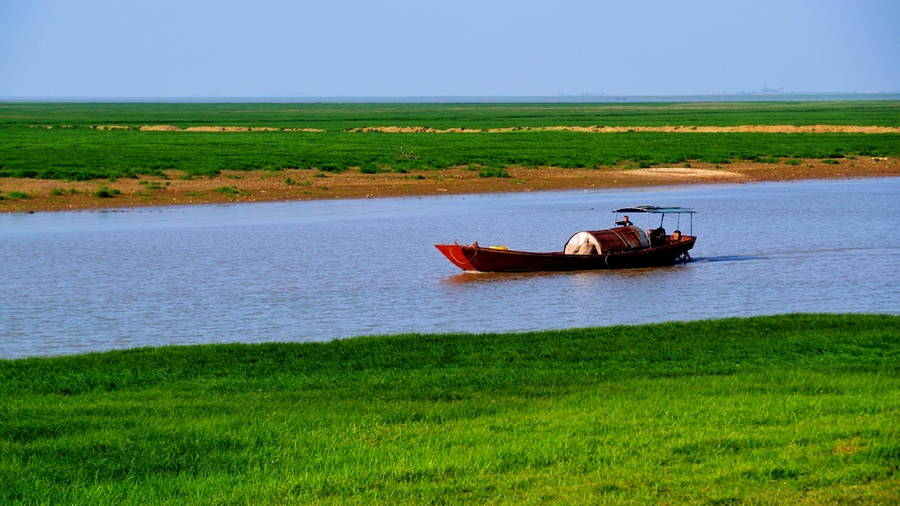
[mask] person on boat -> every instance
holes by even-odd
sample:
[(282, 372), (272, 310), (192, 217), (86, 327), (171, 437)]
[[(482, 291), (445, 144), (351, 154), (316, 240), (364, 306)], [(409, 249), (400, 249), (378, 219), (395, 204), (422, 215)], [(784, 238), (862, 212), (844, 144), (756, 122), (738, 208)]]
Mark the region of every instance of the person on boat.
[(666, 231), (661, 225), (659, 228), (653, 229), (649, 231), (649, 237), (651, 246), (656, 246), (660, 245), (665, 244), (666, 240)]
[(614, 223), (618, 226), (633, 226), (633, 224), (629, 219), (628, 215), (624, 215), (622, 221), (618, 221)]

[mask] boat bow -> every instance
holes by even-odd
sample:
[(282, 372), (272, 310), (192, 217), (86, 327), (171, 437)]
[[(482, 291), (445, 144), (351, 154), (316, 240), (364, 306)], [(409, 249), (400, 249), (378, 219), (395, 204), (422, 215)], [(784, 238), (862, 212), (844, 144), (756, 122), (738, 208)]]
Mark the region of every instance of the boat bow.
[(478, 270), (471, 264), (464, 251), (462, 246), (455, 244), (439, 244), (434, 246), (456, 266), (465, 271), (476, 271)]

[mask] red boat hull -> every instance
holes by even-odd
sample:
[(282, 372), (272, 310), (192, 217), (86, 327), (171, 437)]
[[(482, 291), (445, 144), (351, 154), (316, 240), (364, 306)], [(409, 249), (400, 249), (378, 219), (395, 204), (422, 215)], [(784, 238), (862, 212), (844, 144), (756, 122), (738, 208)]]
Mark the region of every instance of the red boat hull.
[(464, 271), (495, 272), (569, 271), (643, 267), (672, 265), (695, 245), (696, 237), (685, 236), (679, 241), (657, 246), (628, 251), (587, 255), (575, 255), (560, 253), (540, 253), (505, 250), (450, 244), (435, 245), (452, 263)]

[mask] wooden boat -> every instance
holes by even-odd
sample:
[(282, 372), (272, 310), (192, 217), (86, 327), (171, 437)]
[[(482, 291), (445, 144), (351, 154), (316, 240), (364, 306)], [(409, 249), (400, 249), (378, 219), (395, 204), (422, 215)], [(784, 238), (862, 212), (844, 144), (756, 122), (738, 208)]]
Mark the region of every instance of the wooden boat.
[[(602, 230), (577, 232), (567, 242), (563, 251), (542, 253), (509, 250), (504, 246), (480, 247), (476, 241), (473, 245), (446, 244), (435, 245), (453, 264), (465, 271), (494, 272), (567, 271), (661, 266), (690, 261), (689, 250), (693, 249), (696, 239), (692, 234), (692, 218), (694, 210), (676, 207), (636, 206), (616, 210), (615, 228)], [(691, 218), (691, 232), (685, 235), (678, 229), (668, 235), (662, 225), (667, 214), (674, 214), (680, 216), (687, 213)], [(633, 225), (625, 215), (623, 221), (618, 220), (619, 213), (646, 214), (648, 219), (648, 230)], [(658, 228), (649, 228), (651, 216), (660, 216)]]

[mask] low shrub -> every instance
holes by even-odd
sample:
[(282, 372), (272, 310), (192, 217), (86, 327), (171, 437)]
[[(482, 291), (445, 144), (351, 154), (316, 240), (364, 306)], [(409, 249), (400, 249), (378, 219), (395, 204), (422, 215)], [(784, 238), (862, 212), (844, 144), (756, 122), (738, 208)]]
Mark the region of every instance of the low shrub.
[(376, 174), (384, 172), (381, 168), (372, 163), (368, 163), (359, 168), (359, 172), (363, 174)]
[(122, 192), (117, 189), (109, 189), (104, 187), (92, 194), (98, 198), (111, 198), (120, 194)]
[(214, 191), (225, 194), (226, 195), (232, 195), (236, 194), (238, 190), (233, 186), (225, 186), (214, 189)]
[(506, 170), (498, 168), (484, 168), (479, 171), (478, 176), (481, 178), (493, 178), (491, 177), (500, 178), (509, 178), (510, 176)]
[(214, 191), (218, 192), (230, 197), (237, 196), (250, 196), (251, 194), (250, 192), (245, 190), (241, 190), (233, 186), (225, 186), (214, 189)]
[(336, 164), (332, 163), (327, 163), (319, 166), (319, 170), (323, 172), (339, 173), (343, 172), (344, 168)]

